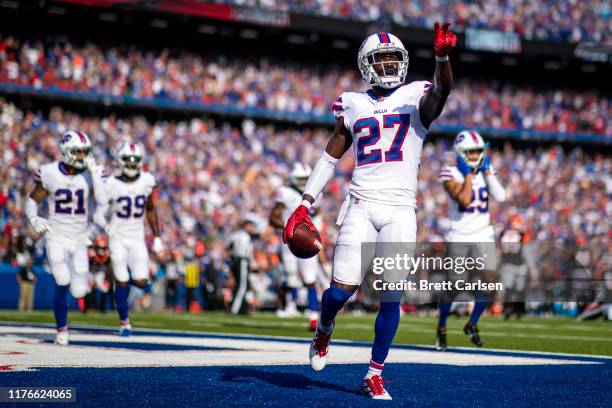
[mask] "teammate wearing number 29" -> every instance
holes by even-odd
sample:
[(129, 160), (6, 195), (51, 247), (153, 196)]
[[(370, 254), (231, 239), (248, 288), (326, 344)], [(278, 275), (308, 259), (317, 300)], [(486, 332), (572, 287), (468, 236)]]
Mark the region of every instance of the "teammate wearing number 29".
[[(130, 284), (130, 272), (133, 285), (143, 288), (147, 285), (149, 276), (149, 258), (145, 238), (144, 220), (145, 215), (154, 235), (153, 250), (157, 253), (163, 251), (163, 244), (161, 240), (159, 224), (152, 194), (156, 184), (155, 177), (151, 173), (141, 170), (144, 159), (144, 150), (139, 144), (124, 142), (116, 152), (116, 162), (122, 174), (110, 178), (105, 182), (108, 202), (96, 210), (95, 219), (97, 224), (104, 225), (105, 230), (109, 237), (110, 255), (116, 283), (115, 300), (120, 321), (119, 335), (124, 336), (130, 336), (131, 326), (128, 316), (128, 299)], [(110, 223), (106, 223), (106, 216), (110, 206)]]
[[(370, 35), (363, 42), (358, 53), (358, 64), (363, 78), (372, 88), (365, 93), (345, 92), (333, 104), (336, 126), (326, 148), (306, 184), (302, 203), (288, 219), (284, 232), (284, 241), (291, 240), (296, 224), (303, 223), (315, 229), (308, 215), (309, 208), (333, 176), (337, 162), (352, 144), (355, 152), (355, 165), (350, 186), (350, 196), (345, 213), (342, 209), (339, 219), (340, 228), (335, 252), (331, 286), (323, 294), (319, 323), (310, 347), (310, 360), (313, 370), (323, 370), (328, 358), (328, 347), (337, 314), (359, 286), (373, 259), (362, 259), (361, 244), (367, 242), (415, 243), (417, 230), (415, 213), (416, 203), (417, 178), (423, 142), (431, 124), (440, 114), (451, 91), (453, 77), (448, 55), (456, 44), (456, 37), (449, 29), (449, 21), (441, 27), (435, 22), (434, 49), (436, 60), (433, 85), (428, 81), (405, 82), (408, 71), (408, 52), (396, 36), (383, 32)], [(374, 330), (375, 335), (369, 368), (362, 384), (362, 393), (374, 399), (391, 399), (382, 381), (382, 369), (400, 320), (400, 293), (394, 293), (389, 296), (381, 296), (381, 303)]]
[[(36, 174), (34, 188), (26, 204), (26, 214), (34, 230), (40, 234), (45, 234), (46, 242), (46, 253), (51, 272), (55, 280), (54, 309), (57, 331), (55, 342), (61, 346), (69, 343), (67, 321), (68, 311), (67, 296), (68, 289), (75, 298), (83, 298), (88, 292), (89, 264), (88, 254), (89, 198), (92, 191), (97, 205), (102, 205), (107, 201), (102, 178), (105, 172), (97, 166), (91, 152), (91, 142), (86, 133), (79, 131), (69, 131), (62, 136), (60, 143), (61, 160), (42, 165)], [(49, 215), (48, 219), (38, 215), (38, 204), (46, 199), (49, 201)]]
[[(486, 154), (487, 145), (479, 133), (471, 130), (464, 130), (457, 135), (453, 144), (455, 155), (455, 164), (442, 167), (437, 177), (451, 198), (449, 203), (451, 226), (447, 239), (449, 243), (449, 255), (454, 258), (479, 257), (484, 258), (484, 270), (479, 272), (486, 281), (492, 281), (497, 265), (494, 230), (490, 223), (489, 200), (490, 194), (498, 203), (506, 200), (505, 190), (498, 180)], [(489, 302), (489, 293), (476, 292), (474, 308), (464, 329), (465, 333), (476, 346), (482, 347), (483, 343), (480, 337), (477, 325), (479, 319)], [(437, 350), (443, 351), (447, 350), (446, 321), (451, 309), (452, 298), (458, 293), (452, 291), (444, 294), (439, 306), (439, 319), (436, 337)], [(451, 278), (461, 277), (450, 270)], [(468, 278), (462, 275), (461, 279)]]

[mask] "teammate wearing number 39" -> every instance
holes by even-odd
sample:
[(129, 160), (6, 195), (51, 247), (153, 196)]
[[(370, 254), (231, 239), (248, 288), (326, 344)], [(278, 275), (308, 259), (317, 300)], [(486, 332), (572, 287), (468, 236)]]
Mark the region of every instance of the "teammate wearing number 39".
[[(89, 219), (89, 202), (92, 190), (97, 206), (102, 205), (107, 201), (103, 183), (104, 171), (97, 166), (91, 152), (91, 143), (88, 135), (81, 131), (69, 131), (62, 136), (59, 144), (61, 160), (42, 165), (35, 175), (35, 186), (26, 203), (25, 211), (32, 227), (38, 234), (44, 234), (47, 257), (50, 269), (55, 281), (54, 308), (57, 331), (55, 342), (61, 346), (69, 343), (67, 322), (68, 310), (67, 297), (68, 289), (75, 298), (82, 298), (87, 294), (89, 279), (88, 237)], [(38, 205), (46, 198), (49, 205), (49, 217), (45, 218), (38, 215)]]
[[(493, 226), (490, 224), (489, 205), (489, 195), (499, 202), (507, 200), (505, 190), (499, 182), (486, 154), (487, 144), (478, 132), (466, 129), (457, 135), (453, 144), (455, 156), (454, 162), (441, 168), (438, 177), (450, 197), (449, 204), (451, 223), (451, 228), (447, 238), (450, 256), (454, 258), (464, 258), (469, 256), (475, 259), (481, 257), (484, 261), (484, 269), (478, 273), (483, 280), (492, 282), (497, 265), (497, 259)], [(464, 328), (465, 333), (476, 346), (482, 347), (483, 343), (480, 337), (477, 325), (479, 319), (489, 302), (489, 293), (476, 292), (474, 306), (469, 321)], [(451, 309), (451, 301), (458, 292), (452, 291), (444, 294), (439, 306), (439, 319), (436, 337), (437, 350), (443, 351), (447, 350), (446, 321)], [(449, 271), (451, 279), (465, 279), (469, 277)]]
[[(144, 150), (139, 144), (124, 142), (116, 152), (116, 162), (122, 174), (109, 178), (106, 182), (107, 203), (97, 209), (94, 218), (99, 225), (104, 225), (105, 230), (109, 237), (110, 255), (116, 283), (115, 300), (120, 321), (119, 335), (124, 336), (130, 336), (131, 326), (128, 316), (128, 299), (130, 284), (130, 272), (133, 285), (143, 288), (147, 285), (149, 277), (149, 258), (145, 238), (144, 218), (146, 217), (154, 236), (153, 249), (156, 253), (163, 251), (163, 244), (161, 240), (159, 224), (152, 194), (156, 184), (155, 177), (151, 173), (141, 170), (144, 159)], [(110, 208), (110, 224), (105, 221)]]
[[(431, 124), (440, 114), (451, 91), (453, 78), (448, 54), (456, 44), (456, 36), (449, 30), (450, 22), (445, 23), (442, 27), (436, 21), (433, 45), (436, 61), (433, 84), (427, 81), (405, 83), (408, 71), (408, 53), (401, 41), (391, 33), (381, 32), (370, 35), (363, 42), (358, 53), (358, 65), (364, 81), (372, 87), (366, 92), (344, 92), (332, 106), (336, 121), (334, 132), (306, 184), (301, 204), (288, 219), (284, 232), (284, 242), (291, 239), (296, 224), (303, 223), (315, 230), (308, 215), (309, 208), (333, 176), (337, 162), (352, 144), (355, 152), (354, 169), (350, 186), (350, 197), (340, 211), (339, 222), (340, 228), (335, 252), (331, 286), (323, 294), (319, 323), (309, 350), (311, 366), (316, 370), (323, 370), (328, 358), (328, 346), (335, 322), (335, 316), (358, 288), (375, 254), (367, 254), (362, 257), (361, 244), (368, 242), (415, 243), (417, 230), (415, 213), (416, 203), (417, 179), (423, 142)], [(381, 295), (381, 303), (374, 330), (375, 335), (369, 368), (362, 385), (363, 393), (373, 399), (391, 399), (382, 381), (382, 370), (400, 319), (400, 292)]]

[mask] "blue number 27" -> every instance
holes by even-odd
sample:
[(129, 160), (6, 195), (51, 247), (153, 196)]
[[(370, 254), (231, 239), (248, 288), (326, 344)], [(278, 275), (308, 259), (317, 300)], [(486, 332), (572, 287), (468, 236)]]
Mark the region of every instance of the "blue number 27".
[[(376, 144), (381, 139), (379, 122), (376, 118), (372, 117), (358, 119), (353, 126), (353, 134), (357, 134), (367, 128), (368, 134), (359, 138), (357, 142), (357, 166), (379, 163), (382, 162), (382, 153), (381, 149), (373, 149), (366, 154), (365, 148)], [(399, 125), (396, 133), (389, 150), (384, 153), (384, 162), (403, 161), (402, 147), (410, 126), (410, 114), (391, 114), (383, 116), (383, 128), (393, 128), (397, 125)]]

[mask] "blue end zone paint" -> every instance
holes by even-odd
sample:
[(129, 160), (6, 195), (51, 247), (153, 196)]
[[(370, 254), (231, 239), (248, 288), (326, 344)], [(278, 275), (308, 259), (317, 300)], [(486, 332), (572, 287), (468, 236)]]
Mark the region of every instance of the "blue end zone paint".
[[(2, 386), (76, 386), (77, 402), (73, 406), (113, 408), (131, 406), (164, 407), (212, 406), (216, 407), (229, 406), (330, 406), (345, 407), (382, 406), (357, 394), (367, 365), (329, 365), (324, 371), (315, 373), (307, 366), (256, 366), (157, 368), (80, 368), (44, 368), (34, 372), (6, 372), (1, 375)], [(390, 364), (385, 370), (386, 385), (394, 400), (383, 405), (430, 407), (536, 407), (543, 406), (566, 407), (607, 407), (612, 397), (612, 365), (532, 366), (495, 366), (467, 367), (420, 364)], [(14, 403), (14, 407), (25, 407)]]
[[(227, 350), (238, 350), (234, 348), (213, 347), (184, 345), (168, 344), (146, 343), (122, 342), (92, 341), (70, 341), (70, 346), (91, 347), (98, 347), (135, 350), (150, 351), (204, 351)], [(45, 340), (44, 343), (54, 344), (54, 340)]]

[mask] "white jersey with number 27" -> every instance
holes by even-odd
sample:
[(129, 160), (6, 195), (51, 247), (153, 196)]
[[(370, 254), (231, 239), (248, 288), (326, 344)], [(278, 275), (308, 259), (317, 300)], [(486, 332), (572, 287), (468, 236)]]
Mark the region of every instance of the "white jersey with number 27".
[(355, 160), (355, 165), (350, 186), (350, 194), (355, 198), (388, 205), (416, 206), (417, 179), (423, 143), (428, 131), (421, 123), (419, 113), (419, 104), (422, 97), (432, 85), (428, 81), (416, 81), (397, 88), (384, 98), (378, 98), (370, 91), (361, 93), (353, 92), (345, 92), (337, 99), (332, 108), (335, 116), (343, 118), (345, 126), (352, 134)]

